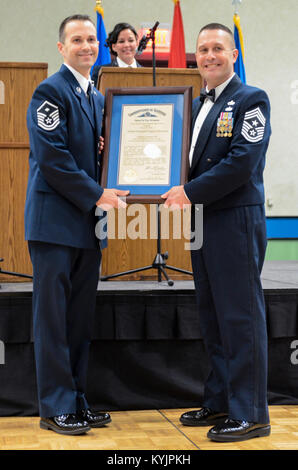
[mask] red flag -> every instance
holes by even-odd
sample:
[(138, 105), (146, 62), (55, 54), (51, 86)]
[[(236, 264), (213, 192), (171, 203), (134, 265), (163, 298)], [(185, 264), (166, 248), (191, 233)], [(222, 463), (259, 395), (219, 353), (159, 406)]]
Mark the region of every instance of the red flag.
[(179, 0), (172, 0), (175, 2), (173, 23), (170, 50), (168, 65), (168, 68), (186, 68), (186, 59), (185, 46), (184, 31), (182, 17)]

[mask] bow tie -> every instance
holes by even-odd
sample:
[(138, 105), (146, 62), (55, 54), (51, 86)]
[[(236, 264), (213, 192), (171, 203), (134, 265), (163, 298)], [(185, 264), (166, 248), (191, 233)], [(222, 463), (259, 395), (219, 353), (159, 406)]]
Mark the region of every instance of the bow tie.
[(214, 88), (207, 92), (206, 89), (202, 89), (200, 95), (200, 101), (203, 102), (207, 98), (211, 100), (213, 103), (215, 100), (215, 90)]

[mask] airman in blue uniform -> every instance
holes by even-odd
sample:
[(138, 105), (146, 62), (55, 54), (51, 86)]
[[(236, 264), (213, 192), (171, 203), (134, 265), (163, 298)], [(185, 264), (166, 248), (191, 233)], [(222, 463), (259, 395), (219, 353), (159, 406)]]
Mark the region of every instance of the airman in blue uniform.
[(25, 234), (33, 266), (33, 320), (38, 396), (41, 419), (40, 427), (65, 434), (81, 434), (93, 427), (99, 427), (111, 421), (109, 414), (90, 411), (85, 393), (91, 326), (95, 305), (101, 255), (100, 243), (95, 234), (96, 219), (95, 214), (96, 205), (102, 208), (126, 206), (118, 197), (126, 192), (102, 188), (98, 183), (99, 169), (99, 147), (104, 101), (103, 96), (91, 85), (90, 70), (97, 57), (98, 45), (95, 26), (87, 15), (74, 15), (65, 19), (60, 25), (58, 48), (64, 59), (64, 63), (59, 71), (41, 83), (35, 91), (28, 109), (27, 120), (30, 142), (30, 166), (25, 211)]
[(172, 187), (164, 196), (166, 206), (192, 204), (195, 211), (195, 204), (203, 204), (203, 246), (191, 252), (201, 329), (210, 360), (211, 370), (205, 385), (205, 395), (202, 409), (184, 413), (180, 419), (183, 425), (200, 426), (215, 425), (207, 434), (210, 439), (218, 441), (238, 441), (270, 434), (267, 400), (267, 337), (265, 307), (260, 277), (266, 246), (263, 175), (266, 153), (271, 132), (270, 123), (270, 105), (266, 93), (259, 89), (243, 84), (232, 69), (238, 55), (231, 31), (223, 25), (213, 23), (201, 29), (198, 37), (196, 56), (199, 70), (207, 85), (201, 97), (194, 100), (193, 110), (189, 181), (183, 186)]

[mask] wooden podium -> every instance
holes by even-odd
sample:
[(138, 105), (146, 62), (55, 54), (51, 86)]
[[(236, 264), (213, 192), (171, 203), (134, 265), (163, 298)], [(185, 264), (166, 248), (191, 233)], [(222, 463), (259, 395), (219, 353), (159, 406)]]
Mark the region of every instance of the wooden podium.
[[(140, 225), (148, 228), (144, 238), (131, 239), (123, 234), (123, 229), (119, 228), (120, 224), (126, 223), (126, 227), (133, 222), (133, 216), (127, 216), (123, 223), (123, 216), (118, 217), (117, 212), (113, 221), (116, 235), (120, 232), (123, 238), (109, 238), (108, 246), (103, 252), (101, 271), (102, 277), (125, 272), (153, 264), (157, 251), (157, 239), (146, 236), (154, 223), (154, 215), (157, 209), (155, 205), (145, 204), (145, 214), (138, 214), (140, 218)], [(104, 96), (106, 88), (153, 87), (153, 68), (134, 68), (102, 67), (99, 74), (97, 87)], [(189, 238), (184, 238), (182, 225), (190, 225), (190, 214), (181, 216), (180, 234), (173, 230), (173, 220), (177, 224), (177, 216), (179, 224), (179, 216), (173, 212), (169, 212), (169, 232), (163, 235), (161, 242), (161, 253), (168, 253), (167, 264), (188, 271), (192, 271), (189, 250), (185, 250), (185, 243), (189, 242)], [(193, 97), (199, 96), (202, 84), (202, 80), (197, 69), (174, 69), (156, 68), (156, 86), (193, 86)], [(157, 280), (157, 269), (151, 269), (114, 278), (113, 280)], [(167, 273), (172, 280), (188, 280), (193, 279), (189, 275), (168, 270)]]
[[(119, 88), (153, 86), (153, 69), (145, 67), (135, 68), (102, 67), (99, 73), (97, 87), (104, 96), (106, 88)], [(202, 80), (200, 75), (198, 69), (178, 69), (156, 68), (156, 86), (193, 86), (193, 98), (199, 96), (202, 85)]]
[[(0, 264), (2, 270), (32, 275), (32, 267), (28, 252), (27, 244), (24, 239), (24, 210), (29, 164), (29, 140), (26, 123), (26, 112), (33, 93), (38, 84), (47, 77), (48, 64), (44, 63), (18, 63), (0, 62), (0, 192), (1, 196), (0, 215), (1, 224), (0, 237), (0, 258), (5, 259)], [(25, 278), (10, 276), (0, 272), (0, 281), (13, 282), (30, 280)]]

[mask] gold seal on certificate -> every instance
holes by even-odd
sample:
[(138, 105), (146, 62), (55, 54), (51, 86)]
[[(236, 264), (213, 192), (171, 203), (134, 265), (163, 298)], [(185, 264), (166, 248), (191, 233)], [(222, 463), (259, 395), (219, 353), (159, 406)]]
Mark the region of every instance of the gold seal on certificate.
[(173, 104), (169, 104), (153, 103), (155, 104), (135, 105), (126, 104), (122, 106), (122, 117), (119, 149), (118, 172), (118, 179), (117, 183), (120, 185), (166, 185), (170, 184), (171, 159), (172, 148), (173, 116), (174, 108)]

